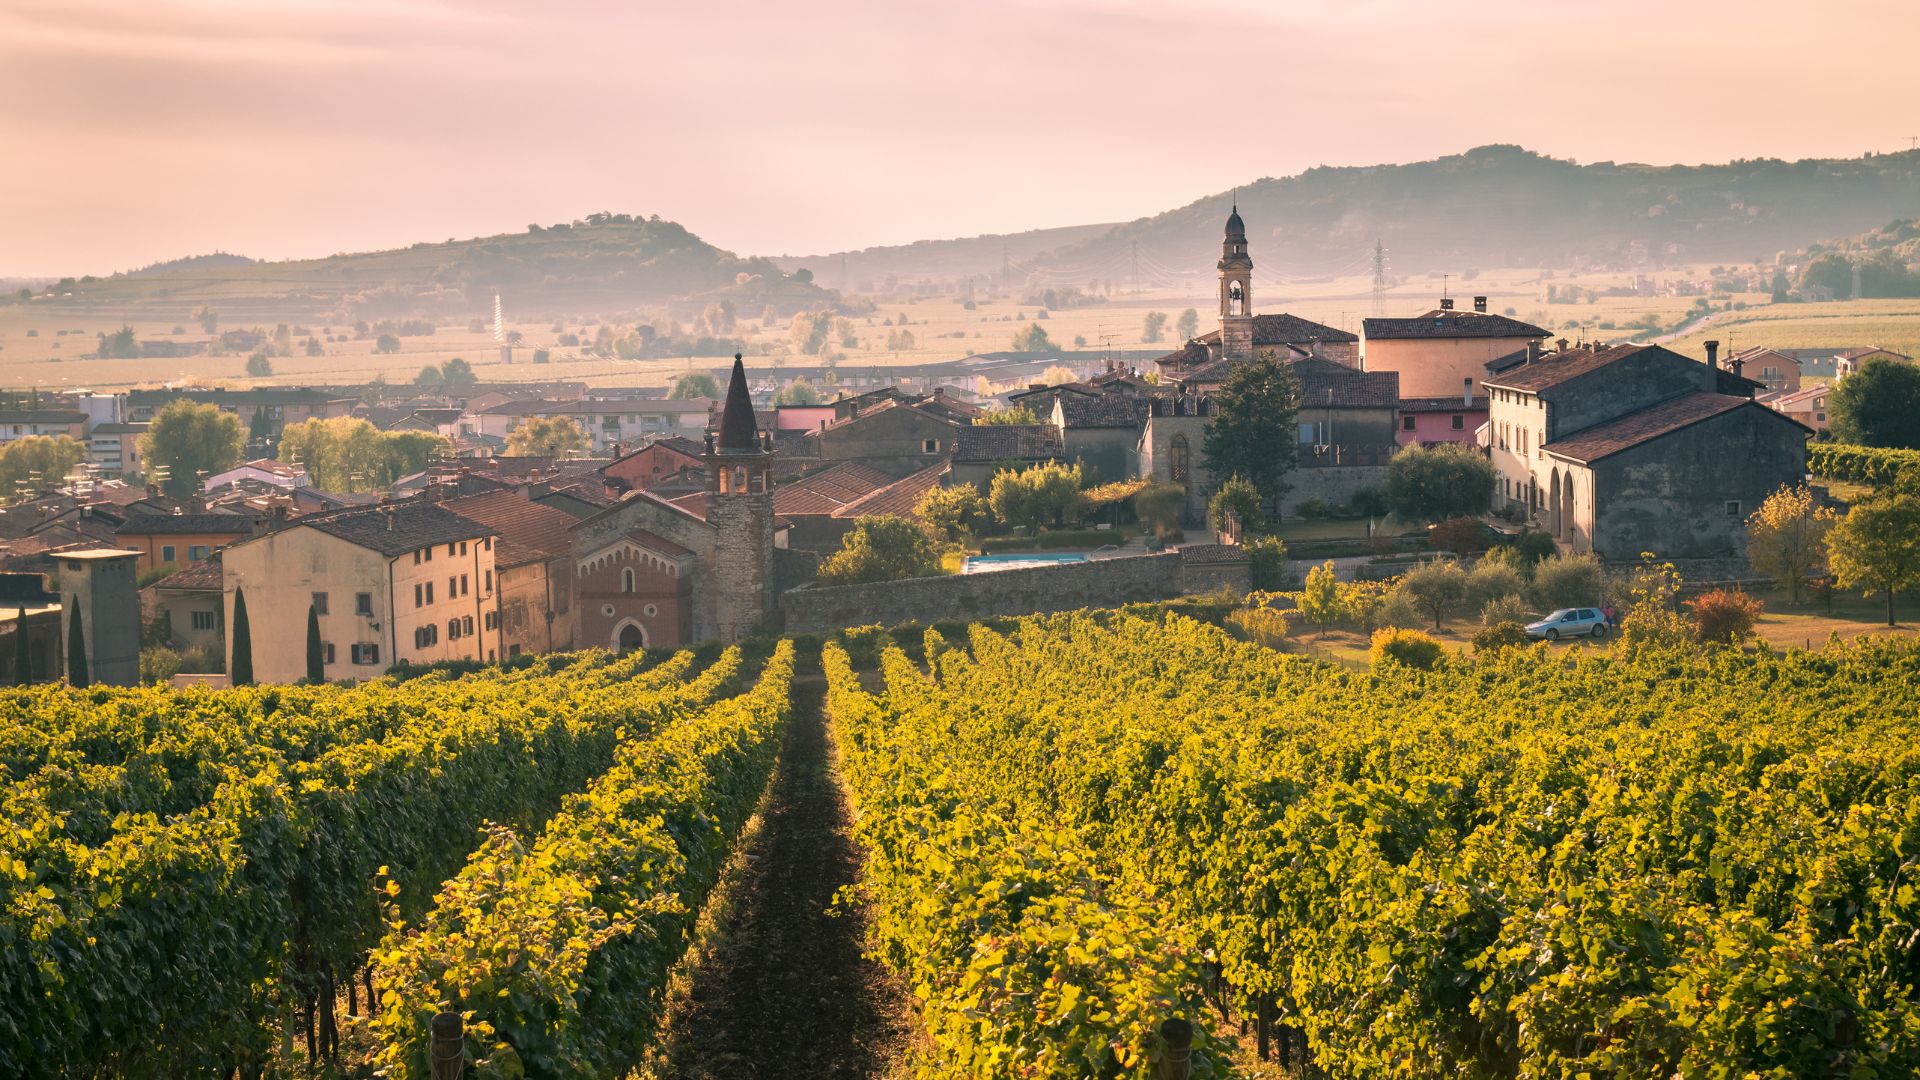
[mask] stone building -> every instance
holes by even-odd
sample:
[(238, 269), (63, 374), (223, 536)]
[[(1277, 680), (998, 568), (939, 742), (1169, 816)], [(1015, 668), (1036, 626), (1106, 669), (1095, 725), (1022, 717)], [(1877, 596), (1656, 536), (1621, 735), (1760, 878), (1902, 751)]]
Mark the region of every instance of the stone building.
[(736, 641), (769, 628), (775, 609), (773, 555), (776, 539), (770, 440), (758, 430), (743, 366), (737, 356), (717, 434), (711, 437), (703, 457), (708, 488), (696, 511), (639, 490), (574, 525), (572, 545), (579, 621), (577, 644), (622, 648), (668, 646), (703, 640)]
[(87, 659), (89, 681), (102, 685), (131, 686), (139, 684), (140, 612), (136, 582), (136, 553), (107, 549), (62, 552), (57, 555), (61, 600), (61, 641), (72, 641), (72, 620), (78, 614), (81, 620), (80, 635)]
[(1480, 395), (1487, 362), (1521, 352), (1550, 338), (1549, 330), (1487, 311), (1487, 296), (1475, 296), (1472, 311), (1455, 310), (1452, 299), (1443, 298), (1438, 308), (1410, 318), (1368, 318), (1363, 321), (1362, 365), (1367, 371), (1398, 373), (1400, 392), (1410, 398), (1469, 400)]
[(1773, 491), (1804, 478), (1808, 429), (1753, 400), (1759, 384), (1708, 362), (1702, 363), (1657, 346), (1563, 349), (1488, 378), (1490, 450), (1499, 476), (1495, 503), (1517, 508), (1572, 551), (1591, 551), (1611, 560), (1634, 560), (1643, 551), (1667, 557), (1713, 557), (1743, 550), (1745, 518)]
[(496, 604), (482, 618), (483, 630), (498, 633), (495, 648), (502, 659), (529, 653), (560, 651), (574, 648), (573, 585), (570, 531), (578, 519), (568, 513), (529, 498), (527, 490), (511, 490), (446, 499), (439, 505), (494, 532), (498, 536), (494, 555)]

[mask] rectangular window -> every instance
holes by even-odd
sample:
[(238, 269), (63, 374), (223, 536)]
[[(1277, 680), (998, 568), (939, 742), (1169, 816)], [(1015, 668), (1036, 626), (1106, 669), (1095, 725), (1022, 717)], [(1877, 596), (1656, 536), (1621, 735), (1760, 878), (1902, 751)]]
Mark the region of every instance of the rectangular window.
[(422, 556), (421, 551), (415, 550), (413, 553), (413, 564), (418, 565), (422, 560)]
[(484, 573), (484, 590), (489, 593), (493, 587), (493, 571), (489, 569)]
[(923, 440), (923, 453), (939, 453), (939, 441), (936, 437)]
[(189, 547), (189, 559), (195, 562), (202, 561), (206, 559), (209, 553), (209, 548), (205, 545), (193, 545)]
[(1416, 417), (1411, 413), (1403, 415), (1401, 428), (1405, 431), (1414, 431), (1416, 428)]
[(1727, 516), (1731, 518), (1737, 518), (1741, 516), (1741, 503), (1736, 500), (1728, 500), (1725, 504), (1725, 511)]
[(430, 581), (425, 583), (425, 596), (427, 604), (431, 605), (434, 601), (434, 583)]
[(311, 596), (310, 604), (317, 615), (324, 616), (329, 614), (328, 592), (313, 592)]
[(463, 555), (467, 554), (467, 542), (462, 540), (459, 544), (459, 554)]
[(1453, 414), (1451, 418), (1451, 426), (1453, 430), (1464, 430), (1464, 414)]
[(326, 665), (333, 665), (336, 661), (336, 653), (334, 644), (326, 641), (323, 645), (323, 663)]
[(356, 594), (355, 607), (355, 614), (361, 616), (373, 616), (372, 593), (361, 592)]
[(471, 636), (474, 632), (474, 620), (471, 615), (461, 617), (461, 628), (463, 636)]
[(416, 608), (423, 606), (423, 592), (421, 584), (417, 583), (414, 586), (414, 600)]
[(351, 660), (354, 665), (374, 665), (379, 663), (379, 647), (377, 643), (357, 643), (351, 646)]
[(448, 555), (452, 557), (455, 553), (455, 545), (453, 542), (449, 542), (448, 547)]
[(211, 631), (215, 629), (216, 623), (216, 615), (213, 611), (196, 610), (191, 613), (191, 628), (196, 631)]
[(460, 596), (468, 595), (469, 589), (469, 575), (463, 573), (460, 577)]
[(517, 644), (509, 645), (508, 654), (510, 658), (519, 656), (521, 653), (521, 646)]
[(450, 599), (459, 596), (458, 584), (459, 580), (457, 576), (450, 575), (448, 581), (448, 594)]
[(176, 558), (176, 548), (172, 545), (162, 545), (161, 549), (161, 561), (164, 563), (173, 563)]

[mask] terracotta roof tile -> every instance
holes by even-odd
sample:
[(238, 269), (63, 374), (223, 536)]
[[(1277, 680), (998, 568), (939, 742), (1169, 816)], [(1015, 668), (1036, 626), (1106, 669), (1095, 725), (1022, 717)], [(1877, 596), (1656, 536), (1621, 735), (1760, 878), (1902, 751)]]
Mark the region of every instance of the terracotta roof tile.
[(1506, 316), (1484, 312), (1437, 309), (1420, 316), (1409, 318), (1368, 318), (1363, 321), (1365, 336), (1370, 340), (1444, 338), (1546, 338), (1551, 336), (1548, 330)]
[(921, 499), (927, 491), (942, 486), (942, 481), (951, 471), (951, 465), (945, 461), (921, 470), (871, 493), (834, 511), (832, 517), (846, 519), (864, 516), (887, 515), (906, 517), (914, 516)]
[(569, 553), (571, 549), (571, 527), (578, 521), (575, 517), (551, 506), (529, 500), (518, 491), (503, 491), (444, 500), (440, 505), (495, 532), (501, 538), (495, 562), (503, 568), (517, 566)]
[(1565, 459), (1583, 463), (1591, 463), (1709, 419), (1755, 403), (1745, 397), (1696, 391), (1543, 445), (1540, 450)]

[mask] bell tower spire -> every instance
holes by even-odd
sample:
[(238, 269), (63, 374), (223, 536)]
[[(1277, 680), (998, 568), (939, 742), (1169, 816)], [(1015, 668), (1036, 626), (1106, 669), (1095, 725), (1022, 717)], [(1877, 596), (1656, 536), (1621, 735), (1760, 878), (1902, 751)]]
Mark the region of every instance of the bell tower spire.
[(1220, 277), (1220, 356), (1229, 359), (1250, 361), (1253, 357), (1253, 329), (1251, 285), (1252, 261), (1249, 254), (1245, 226), (1238, 212), (1236, 190), (1230, 215), (1226, 222), (1222, 257), (1218, 265)]

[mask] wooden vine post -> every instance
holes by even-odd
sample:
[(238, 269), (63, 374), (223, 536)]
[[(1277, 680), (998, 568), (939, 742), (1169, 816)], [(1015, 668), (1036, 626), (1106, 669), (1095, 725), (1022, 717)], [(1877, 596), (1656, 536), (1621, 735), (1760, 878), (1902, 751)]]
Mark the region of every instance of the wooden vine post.
[(454, 1012), (442, 1012), (435, 1015), (430, 1023), (429, 1057), (432, 1080), (460, 1080), (464, 1065), (464, 1036), (462, 1015)]
[(1158, 1080), (1191, 1080), (1191, 1047), (1193, 1030), (1191, 1024), (1183, 1019), (1173, 1018), (1162, 1022), (1159, 1028), (1162, 1044), (1162, 1052), (1158, 1065)]

